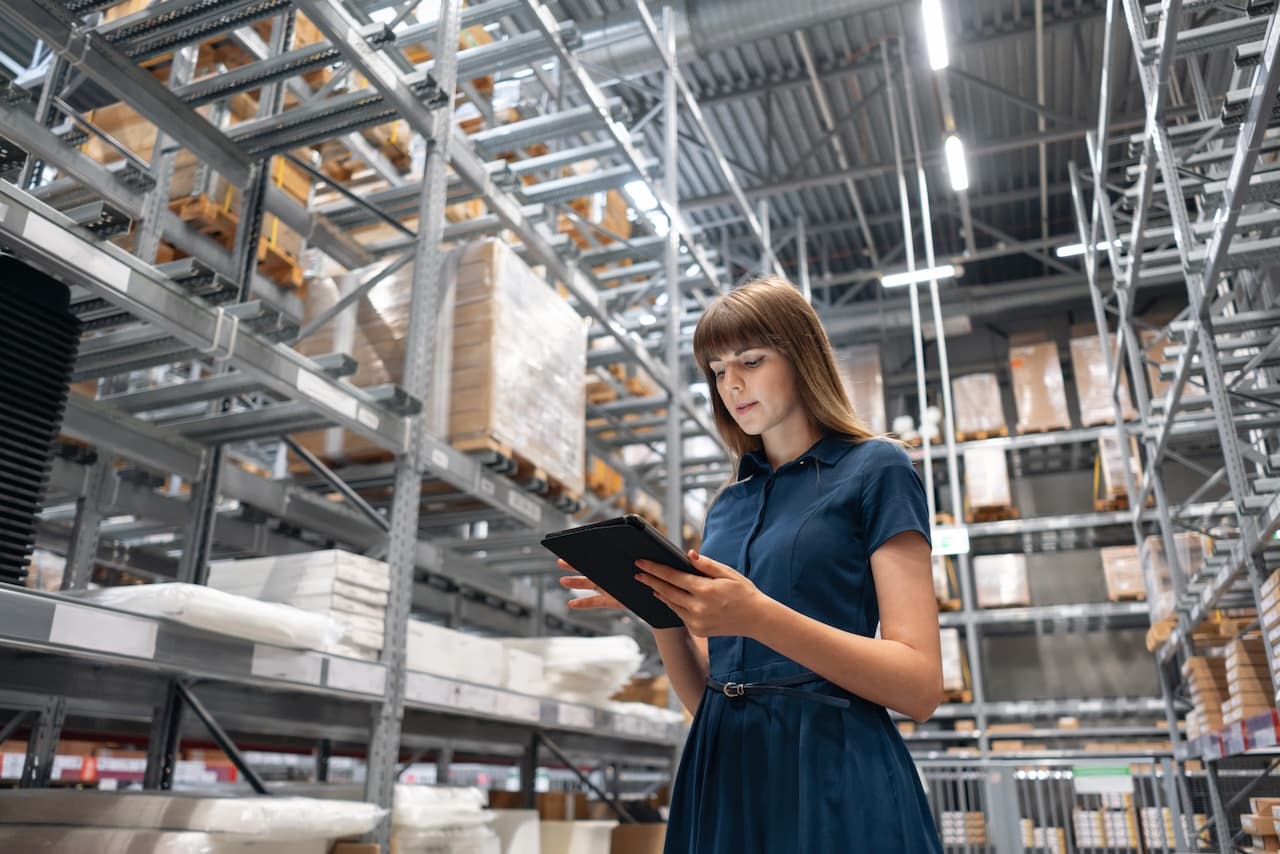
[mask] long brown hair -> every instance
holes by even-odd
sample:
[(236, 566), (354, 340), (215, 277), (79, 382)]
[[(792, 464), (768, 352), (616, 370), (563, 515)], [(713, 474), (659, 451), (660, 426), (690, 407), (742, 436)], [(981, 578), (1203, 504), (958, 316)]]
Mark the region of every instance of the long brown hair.
[(762, 438), (745, 433), (732, 417), (719, 394), (710, 362), (725, 353), (761, 346), (771, 347), (786, 357), (794, 367), (799, 397), (810, 420), (825, 432), (842, 436), (856, 443), (877, 437), (857, 416), (842, 383), (831, 344), (816, 312), (791, 283), (779, 277), (763, 277), (746, 283), (716, 298), (703, 313), (694, 332), (693, 354), (708, 383), (716, 427), (731, 452), (734, 472), (743, 454), (762, 448)]

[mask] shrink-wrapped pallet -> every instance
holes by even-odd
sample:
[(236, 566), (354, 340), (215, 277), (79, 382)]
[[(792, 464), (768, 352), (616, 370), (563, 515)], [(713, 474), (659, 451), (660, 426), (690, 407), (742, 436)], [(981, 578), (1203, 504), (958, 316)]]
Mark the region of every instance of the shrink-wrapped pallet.
[(844, 387), (858, 417), (873, 433), (881, 434), (887, 431), (888, 427), (885, 404), (883, 376), (878, 345), (871, 344), (840, 348), (835, 351), (837, 364)]
[[(1070, 343), (1074, 375), (1082, 425), (1086, 427), (1115, 423), (1115, 412), (1112, 401), (1110, 382), (1108, 378), (1109, 364), (1115, 343), (1114, 336), (1108, 334), (1106, 342), (1097, 335), (1072, 338)], [(1136, 418), (1137, 414), (1132, 404), (1127, 378), (1123, 373), (1125, 361), (1120, 362), (1121, 377), (1119, 390), (1123, 417), (1126, 421)]]
[(1145, 598), (1145, 586), (1142, 573), (1142, 567), (1138, 547), (1130, 545), (1104, 548), (1099, 550), (1109, 599), (1114, 601)]
[[(483, 443), (510, 449), (522, 462), (540, 469), (565, 488), (580, 495), (584, 485), (584, 373), (587, 334), (585, 320), (502, 241), (486, 240), (464, 246), (442, 270), (439, 309), (435, 322), (433, 368), (427, 387), (406, 391), (425, 400), (427, 431), (468, 449)], [(358, 386), (401, 384), (413, 275), (408, 267), (382, 280), (360, 301), (354, 315), (349, 310), (305, 341), (299, 349), (310, 355), (338, 352), (350, 353), (360, 365), (351, 381)], [(329, 459), (357, 459), (385, 451), (352, 433), (335, 429), (304, 436), (303, 445)], [(315, 317), (377, 271), (367, 270), (347, 282), (318, 281), (308, 296), (308, 317)]]
[(998, 379), (994, 373), (979, 373), (955, 378), (952, 382), (952, 387), (955, 415), (955, 430), (960, 436), (977, 438), (984, 434), (989, 435), (1007, 433)]
[(1026, 556), (1022, 554), (980, 555), (972, 559), (978, 605), (983, 608), (1019, 606), (1029, 606), (1030, 600)]
[(1017, 417), (1017, 433), (1030, 433), (1069, 428), (1071, 424), (1057, 343), (1051, 341), (1010, 347), (1010, 365)]
[(1010, 484), (1004, 448), (967, 447), (963, 450), (964, 482), (967, 503), (970, 509), (986, 507), (1012, 507)]
[(1138, 445), (1135, 436), (1128, 437), (1129, 445), (1127, 456), (1117, 436), (1107, 432), (1099, 437), (1098, 446), (1099, 471), (1101, 491), (1100, 499), (1111, 500), (1128, 495), (1124, 472), (1124, 465), (1127, 458), (1135, 485), (1141, 484), (1142, 476), (1139, 461)]
[(944, 690), (948, 692), (959, 692), (965, 690), (966, 686), (964, 656), (959, 630), (954, 628), (941, 628), (940, 633), (942, 670)]

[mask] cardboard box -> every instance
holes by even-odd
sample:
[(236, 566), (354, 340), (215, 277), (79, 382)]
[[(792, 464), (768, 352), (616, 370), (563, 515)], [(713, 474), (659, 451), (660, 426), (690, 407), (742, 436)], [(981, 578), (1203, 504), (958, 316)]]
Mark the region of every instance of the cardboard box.
[(631, 823), (629, 824), (619, 824), (612, 832), (610, 854), (662, 854), (666, 837), (667, 827), (666, 823), (641, 824)]
[(888, 430), (879, 345), (870, 344), (834, 349), (836, 363), (847, 395), (859, 420), (874, 433), (881, 434)]
[(997, 434), (1007, 432), (998, 378), (995, 373), (979, 373), (955, 378), (952, 382), (952, 395), (955, 414), (955, 428), (958, 434), (968, 437), (977, 437), (981, 434)]
[[(1099, 498), (1109, 500), (1128, 495), (1128, 488), (1125, 480), (1124, 469), (1126, 457), (1118, 437), (1107, 432), (1099, 437), (1098, 446), (1098, 456), (1102, 490)], [(1135, 486), (1140, 488), (1142, 477), (1139, 452), (1136, 437), (1128, 436), (1129, 450), (1127, 457)]]
[(973, 558), (973, 567), (978, 605), (982, 608), (1020, 606), (1030, 606), (1030, 599), (1025, 554), (1004, 554), (1000, 555), (983, 555)]
[(1058, 347), (1054, 341), (1016, 345), (1011, 337), (1010, 366), (1017, 419), (1016, 432), (1026, 433), (1071, 428), (1071, 423)]
[(963, 450), (965, 496), (969, 508), (990, 507), (1012, 507), (1010, 484), (1005, 451), (1001, 448), (976, 448), (970, 447)]
[[(1108, 334), (1106, 342), (1097, 334), (1080, 337), (1072, 337), (1070, 344), (1074, 375), (1082, 425), (1086, 427), (1115, 423), (1115, 413), (1111, 396), (1111, 386), (1108, 375), (1111, 352), (1114, 348), (1114, 336)], [(1138, 416), (1133, 406), (1124, 369), (1125, 363), (1122, 359), (1121, 366), (1120, 398), (1124, 420), (1132, 420)]]
[(954, 628), (941, 628), (940, 633), (944, 690), (957, 692), (965, 690), (967, 686), (965, 675), (964, 652), (960, 639), (959, 630)]
[(1100, 549), (1100, 555), (1109, 599), (1113, 600), (1145, 598), (1145, 584), (1142, 573), (1142, 566), (1138, 546), (1119, 546)]

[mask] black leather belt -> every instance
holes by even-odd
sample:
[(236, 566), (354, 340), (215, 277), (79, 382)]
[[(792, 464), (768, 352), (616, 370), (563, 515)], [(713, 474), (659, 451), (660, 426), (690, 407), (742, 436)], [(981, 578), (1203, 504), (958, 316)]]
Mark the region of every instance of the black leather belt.
[(732, 699), (756, 695), (769, 695), (794, 697), (840, 708), (848, 708), (852, 705), (849, 699), (800, 689), (796, 686), (824, 681), (822, 677), (812, 674), (801, 675), (769, 683), (720, 682), (710, 677), (707, 681), (707, 688)]

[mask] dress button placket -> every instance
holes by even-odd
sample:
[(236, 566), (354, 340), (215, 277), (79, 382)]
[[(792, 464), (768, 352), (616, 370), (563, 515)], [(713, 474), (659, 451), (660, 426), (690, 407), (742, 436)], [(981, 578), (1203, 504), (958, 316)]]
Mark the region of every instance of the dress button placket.
[[(740, 554), (738, 570), (743, 576), (750, 577), (750, 571), (749, 548), (761, 529), (767, 507), (768, 500), (777, 472), (773, 471), (769, 476), (762, 491), (756, 519), (744, 543)], [(739, 637), (736, 644), (735, 655), (735, 669), (742, 666), (745, 638)]]

